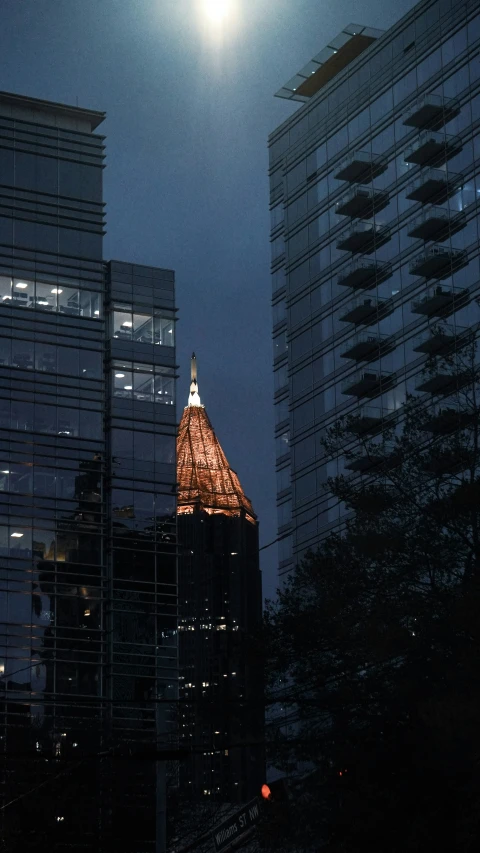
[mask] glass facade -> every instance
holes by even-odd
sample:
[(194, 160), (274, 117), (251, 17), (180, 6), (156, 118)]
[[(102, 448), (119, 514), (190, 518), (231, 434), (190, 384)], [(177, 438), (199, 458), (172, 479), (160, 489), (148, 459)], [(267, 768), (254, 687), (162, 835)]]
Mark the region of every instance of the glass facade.
[[(270, 166), (274, 360), (280, 553), (280, 573), (288, 572), (298, 558), (341, 523), (343, 510), (326, 489), (327, 478), (342, 473), (353, 477), (342, 456), (328, 459), (323, 446), (326, 430), (346, 414), (399, 420), (408, 394), (419, 394), (419, 378), (428, 356), (418, 345), (419, 335), (431, 335), (435, 324), (448, 327), (454, 337), (479, 324), (479, 265), (478, 200), (480, 192), (480, 15), (477, 3), (455, 0), (424, 0), (390, 30), (374, 40), (367, 50), (307, 97), (297, 97), (304, 105), (270, 136)], [(353, 25), (344, 31), (343, 37), (352, 39), (358, 28)], [(295, 77), (286, 97), (296, 99)]]
[[(104, 114), (5, 94), (0, 95), (0, 480), (0, 720), (1, 832), (8, 849), (35, 849), (46, 837), (51, 851), (155, 851), (157, 765), (153, 753), (165, 734), (169, 715), (162, 700), (174, 697), (176, 674), (176, 583), (174, 275), (172, 271), (102, 260), (104, 207), (102, 201), (103, 137), (94, 132)], [(130, 333), (122, 337), (116, 333), (117, 304), (123, 308)], [(151, 749), (149, 760), (134, 761), (137, 744)], [(134, 758), (120, 763), (113, 757), (128, 744)], [(31, 793), (41, 784), (44, 795)]]

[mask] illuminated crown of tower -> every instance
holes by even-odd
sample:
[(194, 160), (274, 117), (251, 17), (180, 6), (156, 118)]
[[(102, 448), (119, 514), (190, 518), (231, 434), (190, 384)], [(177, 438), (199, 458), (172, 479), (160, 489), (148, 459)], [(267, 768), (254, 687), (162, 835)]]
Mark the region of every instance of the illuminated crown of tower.
[(230, 467), (205, 410), (201, 403), (198, 389), (196, 356), (193, 352), (191, 363), (191, 380), (188, 404), (182, 415), (177, 442), (177, 479), (179, 484), (178, 501), (178, 514), (192, 513), (197, 509), (213, 514), (217, 513), (234, 516), (244, 513), (249, 522), (256, 523), (256, 517), (250, 501), (245, 495), (237, 475)]

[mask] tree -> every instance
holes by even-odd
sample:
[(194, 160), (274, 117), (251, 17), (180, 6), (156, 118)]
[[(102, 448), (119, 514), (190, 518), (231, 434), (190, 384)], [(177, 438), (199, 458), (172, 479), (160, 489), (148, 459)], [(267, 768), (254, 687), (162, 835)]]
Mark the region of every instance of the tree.
[[(332, 495), (345, 506), (343, 529), (324, 540), (317, 553), (307, 556), (267, 610), (265, 625), (266, 670), (269, 675), (270, 701), (283, 710), (269, 740), (270, 759), (288, 773), (295, 803), (292, 813), (294, 849), (324, 849), (332, 853), (449, 849), (463, 853), (477, 849), (480, 836), (480, 733), (476, 720), (480, 703), (480, 471), (478, 372), (475, 344), (468, 335), (451, 349), (444, 345), (427, 362), (418, 389), (443, 397), (432, 405), (412, 395), (406, 402), (400, 423), (397, 416), (379, 420), (363, 415), (338, 422), (325, 438), (326, 453), (345, 460), (345, 470), (327, 483)], [(432, 328), (430, 342), (441, 339), (444, 327)]]

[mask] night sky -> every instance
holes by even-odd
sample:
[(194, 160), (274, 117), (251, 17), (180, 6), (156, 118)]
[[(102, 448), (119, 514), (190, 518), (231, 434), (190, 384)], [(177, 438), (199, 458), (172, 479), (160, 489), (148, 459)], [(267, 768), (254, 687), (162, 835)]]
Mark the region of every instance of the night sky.
[[(231, 0), (237, 7), (221, 38), (199, 15), (200, 0), (1, 0), (1, 90), (107, 111), (108, 118), (98, 131), (108, 135), (104, 193), (108, 210), (104, 257), (175, 269), (177, 278), (179, 391), (178, 417), (188, 397), (190, 351), (197, 351), (200, 395), (232, 467), (236, 469), (260, 519), (261, 545), (272, 541), (276, 534), (271, 323), (267, 135), (298, 107), (272, 95), (350, 22), (386, 29), (414, 5), (414, 0)], [(263, 553), (264, 594), (272, 597), (276, 584), (276, 550), (275, 546)]]

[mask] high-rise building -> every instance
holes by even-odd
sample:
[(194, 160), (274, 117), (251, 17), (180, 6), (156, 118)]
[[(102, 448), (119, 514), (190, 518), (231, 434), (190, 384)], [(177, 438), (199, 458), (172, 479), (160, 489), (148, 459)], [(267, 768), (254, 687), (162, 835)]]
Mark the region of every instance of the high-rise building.
[(401, 418), (407, 395), (414, 394), (434, 411), (447, 389), (446, 381), (424, 382), (425, 361), (448, 340), (453, 346), (467, 328), (478, 329), (479, 257), (478, 208), (479, 189), (480, 8), (477, 0), (423, 0), (386, 33), (350, 24), (276, 94), (301, 104), (298, 110), (272, 133), (269, 141), (272, 226), (273, 325), (280, 554), (280, 573), (287, 573), (298, 559), (341, 522), (343, 509), (328, 495), (327, 479), (338, 474), (361, 477), (362, 464), (351, 465), (344, 456), (329, 460), (322, 445), (326, 430), (346, 414), (356, 414), (367, 433)]
[(96, 132), (105, 114), (4, 93), (0, 94), (0, 503), (0, 727), (1, 829), (6, 851), (33, 850), (142, 853), (155, 850), (157, 804), (155, 751), (163, 739), (176, 678), (176, 581), (174, 272), (102, 259), (104, 208), (102, 197), (104, 138)]
[(242, 803), (259, 793), (264, 777), (263, 745), (264, 717), (262, 667), (254, 643), (262, 618), (261, 579), (259, 565), (258, 523), (250, 501), (244, 494), (237, 475), (230, 467), (199, 397), (196, 359), (193, 355), (190, 398), (181, 418), (177, 446), (179, 573), (179, 645), (180, 745), (191, 753), (180, 765), (182, 794), (193, 800)]

